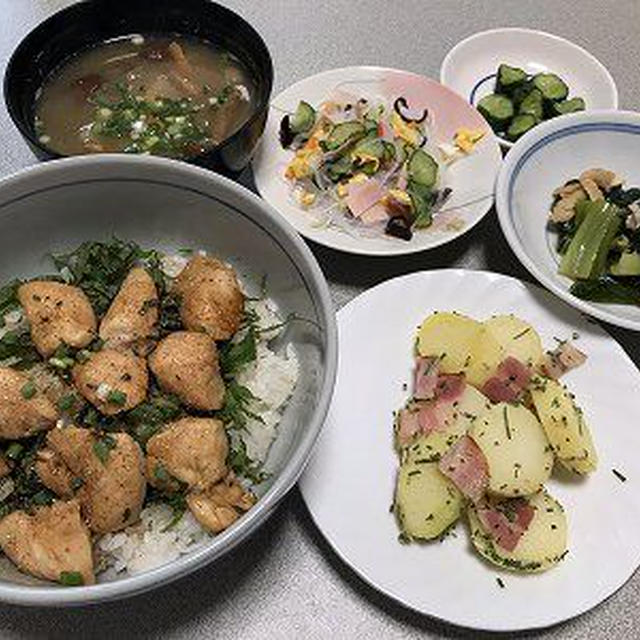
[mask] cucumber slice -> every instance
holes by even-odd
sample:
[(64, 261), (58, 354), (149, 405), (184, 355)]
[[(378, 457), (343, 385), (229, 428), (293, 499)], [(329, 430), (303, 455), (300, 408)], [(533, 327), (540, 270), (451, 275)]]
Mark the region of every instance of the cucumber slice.
[(421, 149), (416, 149), (409, 159), (407, 168), (410, 180), (423, 186), (431, 188), (436, 184), (438, 176), (438, 165), (433, 157)]
[(471, 532), (471, 540), (477, 552), (490, 562), (505, 569), (520, 573), (540, 572), (551, 568), (560, 562), (567, 553), (567, 520), (562, 505), (552, 497), (545, 490), (528, 498), (528, 502), (535, 510), (535, 515), (513, 551), (509, 552), (497, 545), (492, 537), (483, 527), (473, 506), (469, 508), (468, 515)]
[(519, 114), (528, 114), (534, 116), (537, 122), (541, 121), (543, 117), (543, 99), (541, 91), (537, 88), (533, 88), (520, 104), (519, 109)]
[(534, 76), (533, 81), (534, 86), (539, 89), (546, 100), (553, 101), (561, 101), (567, 98), (569, 91), (567, 84), (557, 75), (550, 73), (541, 73)]
[(561, 102), (555, 103), (552, 106), (552, 115), (562, 115), (582, 111), (586, 109), (585, 101), (580, 97), (576, 97), (569, 100), (565, 100)]
[(407, 539), (431, 540), (439, 536), (459, 519), (464, 502), (463, 496), (451, 481), (441, 473), (436, 462), (421, 462), (419, 458), (415, 459), (409, 458), (400, 468), (397, 479), (394, 503), (394, 512), (403, 535)]
[(495, 91), (499, 94), (503, 94), (508, 96), (512, 95), (513, 91), (527, 81), (527, 75), (525, 71), (519, 68), (513, 67), (506, 64), (501, 64), (498, 69), (497, 74), (496, 87)]
[(506, 134), (507, 140), (514, 142), (531, 129), (538, 123), (538, 121), (535, 116), (528, 114), (520, 114), (513, 119), (507, 130)]
[(618, 260), (610, 266), (609, 271), (612, 275), (621, 276), (640, 276), (640, 254), (636, 252), (623, 252), (620, 256)]
[(514, 114), (514, 109), (513, 104), (510, 99), (504, 96), (495, 94), (491, 94), (481, 99), (477, 105), (477, 109), (487, 121), (495, 132), (502, 132), (507, 128)]
[(531, 92), (534, 88), (533, 83), (529, 80), (520, 85), (515, 89), (510, 97), (515, 109), (519, 108), (519, 107), (522, 102)]
[(336, 124), (332, 129), (328, 137), (324, 142), (325, 150), (335, 150), (341, 147), (348, 142), (355, 142), (366, 135), (366, 129), (362, 123), (353, 121)]
[(304, 101), (300, 101), (294, 114), (290, 116), (289, 123), (290, 130), (297, 135), (311, 130), (315, 123), (316, 117), (315, 109), (311, 105)]

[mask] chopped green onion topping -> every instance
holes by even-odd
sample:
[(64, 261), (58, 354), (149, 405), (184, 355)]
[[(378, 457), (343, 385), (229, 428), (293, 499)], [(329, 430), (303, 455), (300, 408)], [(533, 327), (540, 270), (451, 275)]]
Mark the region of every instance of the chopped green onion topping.
[(57, 405), (59, 410), (65, 412), (63, 411), (68, 411), (73, 408), (75, 402), (75, 398), (74, 394), (66, 394), (59, 399)]
[(114, 404), (118, 406), (124, 406), (127, 400), (127, 394), (120, 390), (111, 390), (107, 395), (106, 399), (108, 403)]
[(23, 445), (17, 442), (12, 442), (7, 448), (5, 452), (6, 457), (12, 460), (16, 460), (20, 455), (24, 449)]
[(64, 571), (60, 573), (59, 580), (60, 583), (66, 586), (80, 586), (84, 584), (84, 580), (82, 574), (76, 571)]
[(95, 442), (93, 446), (93, 450), (96, 455), (101, 462), (105, 465), (109, 457), (110, 450), (116, 447), (116, 442), (114, 438), (108, 435), (106, 435), (99, 440)]
[(36, 394), (37, 390), (35, 383), (31, 381), (26, 382), (21, 389), (21, 394), (24, 399), (31, 399)]

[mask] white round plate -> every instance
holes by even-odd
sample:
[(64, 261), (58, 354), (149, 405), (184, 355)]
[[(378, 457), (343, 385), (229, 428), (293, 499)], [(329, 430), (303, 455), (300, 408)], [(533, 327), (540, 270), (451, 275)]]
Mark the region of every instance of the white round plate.
[(499, 177), (496, 190), (496, 203), (500, 224), (510, 245), (522, 263), (543, 285), (575, 307), (604, 321), (629, 329), (640, 330), (640, 306), (595, 303), (579, 299), (568, 292), (573, 281), (558, 274), (559, 257), (555, 249), (556, 236), (547, 230), (547, 217), (554, 189), (589, 168), (600, 167), (611, 169), (626, 180), (626, 186), (640, 186), (640, 114), (634, 112), (607, 111), (580, 113), (557, 118), (541, 124), (523, 137), (508, 154)]
[[(302, 80), (279, 94), (273, 101), (265, 131), (253, 162), (255, 182), (260, 195), (305, 237), (325, 246), (354, 254), (371, 255), (396, 255), (414, 253), (439, 246), (460, 236), (480, 221), (492, 206), (495, 182), (502, 158), (499, 147), (490, 129), (480, 114), (461, 98), (434, 80), (408, 72), (377, 67), (349, 67), (324, 72)], [(294, 112), (301, 99), (317, 106), (337, 89), (347, 90), (351, 94), (392, 98), (404, 95), (413, 109), (429, 108), (433, 122), (431, 143), (451, 142), (455, 131), (461, 127), (486, 130), (487, 134), (471, 155), (454, 163), (445, 173), (443, 182), (453, 190), (452, 195), (429, 229), (417, 231), (409, 242), (381, 234), (374, 237), (366, 237), (334, 227), (318, 226), (318, 215), (302, 209), (292, 197), (290, 185), (284, 177), (284, 170), (294, 153), (281, 148), (278, 137), (279, 127), (284, 114)], [(462, 229), (448, 229), (447, 225), (459, 220), (463, 222)]]
[[(335, 551), (361, 578), (386, 595), (415, 610), (460, 626), (493, 631), (514, 631), (548, 626), (571, 618), (597, 605), (623, 585), (640, 563), (640, 458), (640, 404), (640, 374), (623, 350), (607, 333), (543, 290), (502, 275), (478, 271), (444, 270), (416, 273), (391, 280), (365, 292), (338, 312), (340, 346), (338, 376), (332, 402), (321, 436), (300, 484), (303, 496), (314, 521)], [(410, 383), (416, 327), (435, 310), (456, 310), (481, 320), (497, 313), (514, 313), (533, 324), (548, 347), (555, 345), (554, 338), (569, 338), (577, 331), (576, 345), (588, 354), (588, 362), (565, 377), (586, 415), (601, 459), (598, 470), (583, 481), (550, 479), (548, 489), (565, 506), (569, 522), (569, 553), (560, 565), (543, 574), (516, 575), (485, 563), (470, 547), (466, 524), (458, 523), (455, 536), (435, 543), (403, 545), (398, 542), (398, 528), (390, 511), (398, 462), (393, 446), (392, 415), (406, 400), (405, 384)], [(628, 478), (622, 483), (612, 472), (613, 467)]]
[[(460, 42), (451, 49), (441, 65), (440, 82), (455, 91), (474, 105), (483, 97), (493, 92), (497, 68), (502, 63), (522, 68), (530, 74), (546, 71), (556, 73), (568, 83), (571, 97), (584, 97), (587, 109), (616, 109), (618, 105), (618, 92), (612, 76), (602, 63), (583, 48), (561, 37), (540, 31), (518, 28), (503, 28), (476, 33)], [(509, 148), (513, 146), (511, 142), (498, 138), (500, 144)]]

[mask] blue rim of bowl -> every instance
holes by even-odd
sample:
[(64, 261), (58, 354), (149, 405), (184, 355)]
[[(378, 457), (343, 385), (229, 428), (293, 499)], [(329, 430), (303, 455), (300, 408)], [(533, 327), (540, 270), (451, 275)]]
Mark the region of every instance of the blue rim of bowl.
[[(91, 156), (78, 156), (55, 160), (23, 169), (0, 180), (0, 191), (7, 187), (19, 187), (30, 178), (49, 175), (56, 178), (51, 186), (60, 185), (59, 174), (74, 168), (93, 167), (97, 175), (102, 167), (110, 165), (129, 165), (129, 173), (123, 169), (121, 174), (111, 176), (110, 180), (129, 179), (137, 166), (175, 172), (178, 187), (180, 177), (191, 178), (215, 184), (220, 193), (214, 197), (232, 208), (239, 209), (228, 201), (240, 197), (261, 211), (255, 218), (243, 213), (278, 245), (297, 268), (309, 289), (324, 324), (325, 347), (324, 372), (314, 413), (307, 426), (307, 430), (286, 466), (257, 504), (226, 531), (213, 537), (207, 544), (175, 560), (136, 575), (105, 583), (71, 588), (54, 585), (49, 586), (0, 583), (0, 602), (17, 605), (48, 607), (85, 606), (133, 596), (167, 584), (211, 563), (233, 549), (261, 526), (297, 481), (305, 467), (321, 429), (332, 398), (338, 359), (338, 339), (336, 319), (327, 283), (315, 258), (305, 243), (271, 206), (253, 193), (229, 179), (202, 168), (172, 159), (150, 156), (141, 157), (124, 154), (107, 154)], [(78, 177), (73, 183), (87, 181)]]
[[(513, 195), (517, 178), (525, 165), (537, 152), (557, 140), (572, 136), (595, 131), (607, 131), (640, 135), (640, 114), (628, 111), (608, 110), (596, 110), (562, 116), (543, 123), (523, 136), (514, 146), (502, 167), (498, 178), (496, 192), (496, 206), (499, 222), (509, 245), (520, 261), (527, 269), (545, 288), (586, 314), (613, 325), (636, 331), (640, 330), (640, 320), (622, 318), (606, 308), (604, 304), (580, 299), (570, 293), (569, 289), (557, 284), (539, 270), (524, 248), (524, 244), (515, 224), (513, 214)], [(607, 117), (621, 119), (617, 121), (606, 119)], [(621, 120), (635, 119), (636, 123)], [(575, 120), (582, 121), (575, 124), (570, 124)], [(510, 157), (516, 160), (509, 163)]]

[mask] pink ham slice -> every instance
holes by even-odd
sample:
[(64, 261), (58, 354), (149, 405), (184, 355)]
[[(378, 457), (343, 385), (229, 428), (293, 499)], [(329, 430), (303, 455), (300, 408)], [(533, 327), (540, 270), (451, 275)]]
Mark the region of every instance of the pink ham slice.
[(435, 393), (439, 378), (438, 374), (439, 362), (439, 358), (425, 357), (418, 357), (416, 361), (414, 372), (414, 384), (413, 395), (415, 399), (424, 400), (435, 398)]
[(488, 466), (484, 455), (475, 442), (468, 436), (464, 436), (455, 443), (441, 458), (439, 464), (440, 471), (450, 479), (462, 493), (474, 503), (478, 502), (485, 493), (489, 479)]
[(477, 515), (486, 532), (492, 537), (498, 546), (510, 552), (515, 549), (521, 537), (527, 530), (535, 514), (535, 510), (526, 500), (519, 498), (501, 502), (498, 506), (494, 506), (487, 502), (477, 507)]
[(389, 215), (385, 206), (380, 203), (377, 203), (362, 213), (360, 220), (365, 224), (371, 225), (386, 221), (389, 219)]
[(554, 351), (548, 352), (542, 365), (542, 372), (551, 378), (558, 379), (565, 373), (580, 366), (586, 361), (588, 356), (576, 348), (569, 342), (562, 342)]
[(369, 178), (367, 181), (361, 183), (349, 184), (348, 194), (345, 201), (350, 211), (354, 217), (359, 218), (368, 210), (381, 201), (385, 192), (378, 182)]
[(411, 443), (416, 436), (421, 435), (428, 435), (433, 432), (445, 428), (447, 419), (450, 418), (449, 407), (438, 403), (429, 402), (418, 404), (410, 408), (404, 409), (399, 412), (397, 438), (399, 446), (405, 446)]
[(437, 377), (437, 382), (434, 391), (434, 395), (436, 399), (449, 402), (453, 402), (462, 396), (466, 386), (464, 374), (442, 374)]
[(514, 357), (510, 356), (502, 361), (498, 367), (496, 374), (487, 380), (481, 389), (482, 393), (494, 402), (514, 402), (518, 400), (522, 392), (529, 383), (531, 376), (531, 372), (529, 368)]

